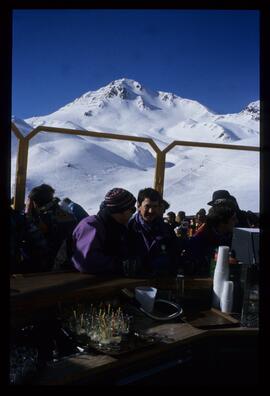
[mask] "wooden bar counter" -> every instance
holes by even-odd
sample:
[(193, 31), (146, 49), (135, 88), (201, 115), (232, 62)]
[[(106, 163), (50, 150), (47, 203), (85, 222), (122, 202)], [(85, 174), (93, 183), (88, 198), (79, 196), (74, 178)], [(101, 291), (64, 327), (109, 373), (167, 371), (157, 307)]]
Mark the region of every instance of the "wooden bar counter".
[[(76, 385), (97, 384), (101, 386), (108, 385), (181, 385), (233, 383), (241, 384), (249, 382), (254, 385), (257, 381), (257, 328), (243, 328), (238, 321), (231, 316), (211, 308), (212, 279), (188, 278), (185, 281), (185, 294), (183, 298), (184, 313), (178, 323), (151, 321), (144, 329), (148, 335), (154, 334), (163, 338), (160, 342), (122, 355), (113, 356), (105, 354), (92, 352), (74, 355), (49, 364), (40, 371), (33, 379), (33, 385)], [(76, 303), (86, 299), (95, 302), (113, 298), (124, 288), (133, 290), (136, 286), (147, 285), (155, 286), (160, 290), (174, 290), (175, 284), (173, 279), (154, 280), (148, 279), (110, 278), (100, 278), (90, 275), (73, 272), (58, 272), (60, 273), (24, 274), (13, 275), (10, 279), (10, 310), (11, 328), (16, 329), (45, 317), (50, 309), (54, 310), (59, 303)], [(227, 370), (226, 382), (222, 376), (225, 365)], [(245, 370), (245, 376), (240, 374)]]

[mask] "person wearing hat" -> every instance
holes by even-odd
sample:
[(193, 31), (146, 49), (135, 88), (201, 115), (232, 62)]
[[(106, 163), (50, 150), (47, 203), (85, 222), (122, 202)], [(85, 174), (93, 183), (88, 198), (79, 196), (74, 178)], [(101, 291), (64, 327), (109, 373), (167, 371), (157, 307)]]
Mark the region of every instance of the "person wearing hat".
[(208, 205), (213, 206), (220, 205), (225, 204), (223, 205), (229, 204), (227, 203), (232, 204), (236, 211), (237, 221), (237, 222), (236, 226), (240, 228), (249, 228), (249, 224), (248, 219), (247, 212), (240, 210), (239, 206), (235, 197), (230, 194), (227, 190), (218, 190), (213, 192), (212, 199), (208, 204)]
[(226, 190), (218, 190), (213, 192), (212, 199), (211, 201), (206, 204), (212, 206), (213, 206), (217, 204), (223, 203), (229, 200), (231, 200), (231, 196), (229, 192)]
[(167, 213), (167, 222), (173, 230), (178, 226), (178, 224), (175, 219), (176, 219), (176, 214), (173, 212), (171, 211)]
[(173, 230), (169, 224), (164, 222), (162, 216), (160, 216), (160, 209), (163, 199), (159, 192), (151, 188), (146, 188), (139, 191), (137, 202), (138, 211), (130, 221), (128, 227), (130, 232), (131, 250), (137, 254), (141, 267), (141, 271), (143, 275), (156, 276), (169, 275), (176, 274), (180, 264), (180, 258), (181, 248), (180, 243)]
[(127, 225), (130, 218), (136, 210), (135, 206), (136, 198), (128, 191), (122, 188), (112, 188), (105, 196), (104, 200), (100, 205), (100, 211), (95, 215), (89, 216), (81, 220), (73, 232), (73, 251), (72, 262), (75, 269), (84, 273), (89, 273), (97, 275), (122, 275), (123, 260), (127, 259), (129, 255), (128, 246), (128, 232)]
[(186, 241), (185, 250), (183, 254), (184, 266), (184, 272), (189, 275), (209, 275), (210, 261), (215, 249), (221, 246), (231, 246), (231, 241), (233, 229), (237, 222), (236, 208), (230, 203), (225, 204), (220, 203), (211, 207), (206, 217), (206, 221), (197, 231), (194, 235)]
[[(43, 266), (43, 271), (49, 271), (66, 269), (70, 268), (71, 248), (71, 236), (76, 224), (76, 220), (73, 215), (63, 210), (59, 205), (60, 200), (58, 197), (54, 197), (54, 188), (47, 184), (42, 184), (35, 187), (30, 191), (25, 207), (25, 214), (28, 220), (38, 227), (44, 236), (47, 242), (46, 267)], [(37, 261), (37, 267), (39, 264)]]

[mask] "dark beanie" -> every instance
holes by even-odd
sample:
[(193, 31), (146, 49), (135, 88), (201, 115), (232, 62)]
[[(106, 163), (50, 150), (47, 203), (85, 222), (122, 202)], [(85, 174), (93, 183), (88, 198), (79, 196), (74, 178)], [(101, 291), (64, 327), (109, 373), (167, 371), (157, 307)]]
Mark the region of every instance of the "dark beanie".
[(28, 196), (31, 199), (36, 202), (36, 203), (39, 207), (44, 205), (51, 201), (53, 198), (53, 197), (55, 190), (49, 185), (45, 184), (41, 184), (41, 185), (34, 187), (30, 192)]
[(105, 198), (100, 207), (101, 209), (106, 208), (111, 213), (120, 213), (130, 208), (134, 207), (136, 202), (136, 198), (128, 191), (124, 189), (120, 188), (112, 188), (105, 196)]

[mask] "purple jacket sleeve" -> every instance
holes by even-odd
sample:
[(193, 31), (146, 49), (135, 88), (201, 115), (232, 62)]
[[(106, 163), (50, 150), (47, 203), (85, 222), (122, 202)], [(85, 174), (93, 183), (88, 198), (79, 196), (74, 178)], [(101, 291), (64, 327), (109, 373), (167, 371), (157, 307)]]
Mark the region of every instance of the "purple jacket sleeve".
[(73, 251), (72, 262), (74, 266), (78, 271), (86, 273), (97, 274), (103, 273), (108, 274), (112, 274), (116, 272), (117, 260), (115, 257), (106, 256), (104, 253), (105, 235), (105, 230), (102, 224), (97, 221), (94, 216), (89, 216), (81, 221), (74, 230), (73, 235)]

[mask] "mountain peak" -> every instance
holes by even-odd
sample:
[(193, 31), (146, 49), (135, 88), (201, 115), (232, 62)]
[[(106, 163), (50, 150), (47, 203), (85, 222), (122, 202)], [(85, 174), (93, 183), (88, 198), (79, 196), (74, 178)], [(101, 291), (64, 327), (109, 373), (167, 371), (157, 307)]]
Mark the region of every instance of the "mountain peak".
[(260, 101), (258, 100), (253, 102), (252, 102), (248, 104), (242, 112), (244, 112), (250, 114), (251, 114), (252, 118), (257, 121), (258, 120), (260, 119)]
[(122, 99), (135, 99), (137, 95), (139, 95), (144, 91), (145, 91), (143, 87), (139, 82), (126, 78), (122, 78), (120, 79), (114, 80), (104, 87), (99, 90), (104, 92), (105, 96), (107, 99), (112, 98), (116, 96), (120, 97)]
[(111, 86), (119, 87), (121, 87), (119, 86), (133, 89), (137, 89), (142, 90), (143, 87), (142, 86), (140, 83), (134, 80), (126, 78), (122, 78), (120, 79), (114, 80), (107, 85), (108, 86), (113, 87)]

